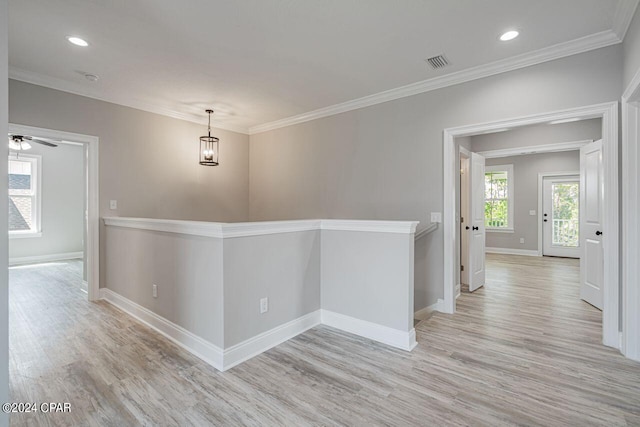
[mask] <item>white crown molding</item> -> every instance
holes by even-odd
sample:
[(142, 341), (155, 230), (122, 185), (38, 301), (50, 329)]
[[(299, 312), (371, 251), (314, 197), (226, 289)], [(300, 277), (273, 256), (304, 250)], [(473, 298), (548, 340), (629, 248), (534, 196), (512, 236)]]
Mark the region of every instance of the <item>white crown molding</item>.
[(198, 221), (191, 221), (122, 217), (103, 217), (106, 226), (111, 226), (198, 236), (218, 238), (230, 238), (306, 231), (329, 230), (410, 234), (414, 233), (419, 222), (413, 221), (381, 221), (359, 220), (309, 220), (273, 221), (238, 223), (222, 223)]
[(268, 131), (342, 113), (394, 100), (419, 94), (519, 69), (620, 43), (622, 41), (613, 30), (604, 31), (523, 54), (422, 81), (353, 100), (267, 123), (249, 128), (250, 135)]
[[(319, 109), (247, 128), (214, 121), (212, 125), (216, 128), (251, 135), (310, 121), (382, 103), (431, 91), (554, 60), (616, 44), (622, 42), (640, 0), (619, 0), (614, 16), (612, 29), (593, 34), (516, 56), (403, 86)], [(199, 124), (206, 124), (205, 120), (190, 114), (138, 100), (105, 94), (79, 84), (10, 66), (9, 71), (9, 78), (87, 97)]]
[(594, 141), (590, 140), (583, 140), (579, 141), (563, 142), (558, 143), (533, 146), (517, 147), (484, 151), (477, 153), (487, 158), (498, 158), (514, 156), (518, 155), (537, 154), (578, 150), (583, 146)]
[[(140, 110), (173, 118), (199, 124), (207, 125), (207, 119), (204, 117), (197, 117), (192, 114), (173, 110), (162, 106), (145, 102), (127, 97), (123, 97), (106, 94), (92, 88), (88, 88), (79, 84), (54, 77), (52, 77), (11, 66), (9, 66), (9, 78), (12, 79), (65, 92)], [(212, 120), (212, 127), (243, 134), (248, 134), (248, 129), (244, 127), (231, 125)]]
[(623, 42), (634, 15), (634, 14), (640, 0), (619, 0), (614, 16), (612, 30), (618, 37)]

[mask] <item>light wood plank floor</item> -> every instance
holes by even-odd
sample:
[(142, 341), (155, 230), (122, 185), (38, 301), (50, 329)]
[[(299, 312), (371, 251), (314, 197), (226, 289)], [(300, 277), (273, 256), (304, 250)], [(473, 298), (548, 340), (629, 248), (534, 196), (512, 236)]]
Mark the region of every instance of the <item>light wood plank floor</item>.
[(24, 414), (11, 416), (11, 425), (104, 425), (108, 426), (163, 425), (393, 425), (554, 425), (640, 425), (640, 365), (601, 345), (600, 312), (578, 299), (578, 262), (573, 260), (490, 255), (488, 259), (488, 284), (473, 294), (463, 293), (458, 300), (458, 314), (452, 315), (437, 313), (417, 326), (419, 346), (410, 354), (322, 326), (311, 330), (227, 372), (220, 373), (106, 303), (87, 303), (85, 294), (78, 290), (81, 264), (75, 262), (39, 267), (25, 267), (10, 269), (10, 315), (11, 397), (18, 402), (71, 402), (71, 414)]

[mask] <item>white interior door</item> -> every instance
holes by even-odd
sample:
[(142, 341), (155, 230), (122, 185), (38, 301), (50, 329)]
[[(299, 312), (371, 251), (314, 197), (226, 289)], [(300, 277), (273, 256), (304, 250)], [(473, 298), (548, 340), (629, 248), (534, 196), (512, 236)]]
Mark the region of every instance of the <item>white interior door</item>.
[(471, 216), (469, 224), (472, 230), (466, 230), (469, 235), (469, 290), (473, 291), (479, 288), (485, 284), (485, 158), (477, 153), (471, 153), (470, 172), (471, 181), (470, 188), (470, 206)]
[(469, 247), (469, 243), (471, 224), (469, 210), (469, 164), (470, 160), (467, 158), (461, 158), (460, 195), (460, 211), (461, 221), (460, 225), (461, 245), (461, 271), (460, 276), (461, 284), (469, 285), (469, 273), (470, 269), (469, 256), (470, 252)]
[(603, 296), (604, 268), (602, 224), (603, 212), (603, 179), (602, 156), (602, 141), (599, 140), (582, 147), (580, 151), (580, 196), (581, 226), (580, 241), (581, 253), (580, 274), (581, 278), (580, 297), (590, 304), (602, 310), (603, 306)]
[(574, 176), (548, 177), (543, 178), (543, 203), (542, 208), (543, 218), (542, 222), (543, 232), (543, 255), (549, 256), (580, 258), (580, 250), (579, 234), (580, 226), (580, 217), (579, 213), (580, 207), (580, 179), (578, 174)]

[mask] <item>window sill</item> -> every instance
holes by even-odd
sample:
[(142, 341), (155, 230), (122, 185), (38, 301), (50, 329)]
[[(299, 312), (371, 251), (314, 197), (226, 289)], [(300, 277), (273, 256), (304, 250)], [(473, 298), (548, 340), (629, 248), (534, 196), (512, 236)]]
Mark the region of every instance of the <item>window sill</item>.
[(9, 239), (13, 239), (32, 238), (37, 238), (42, 237), (42, 233), (40, 232), (9, 232)]
[(516, 231), (512, 228), (486, 228), (486, 232), (501, 233), (513, 233)]

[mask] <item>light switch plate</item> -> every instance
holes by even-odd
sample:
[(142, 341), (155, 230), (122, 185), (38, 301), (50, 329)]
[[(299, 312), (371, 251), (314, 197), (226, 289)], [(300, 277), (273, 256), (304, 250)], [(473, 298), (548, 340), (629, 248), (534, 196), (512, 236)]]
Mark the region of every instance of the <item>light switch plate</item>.
[(441, 213), (439, 212), (431, 212), (431, 223), (441, 223), (442, 221)]
[(523, 244), (525, 243), (525, 239), (524, 238), (520, 238), (520, 243)]
[(530, 216), (534, 216), (536, 215), (536, 211), (534, 210), (530, 210), (529, 213)]
[(110, 200), (110, 209), (112, 210), (116, 210), (117, 208), (117, 200)]

